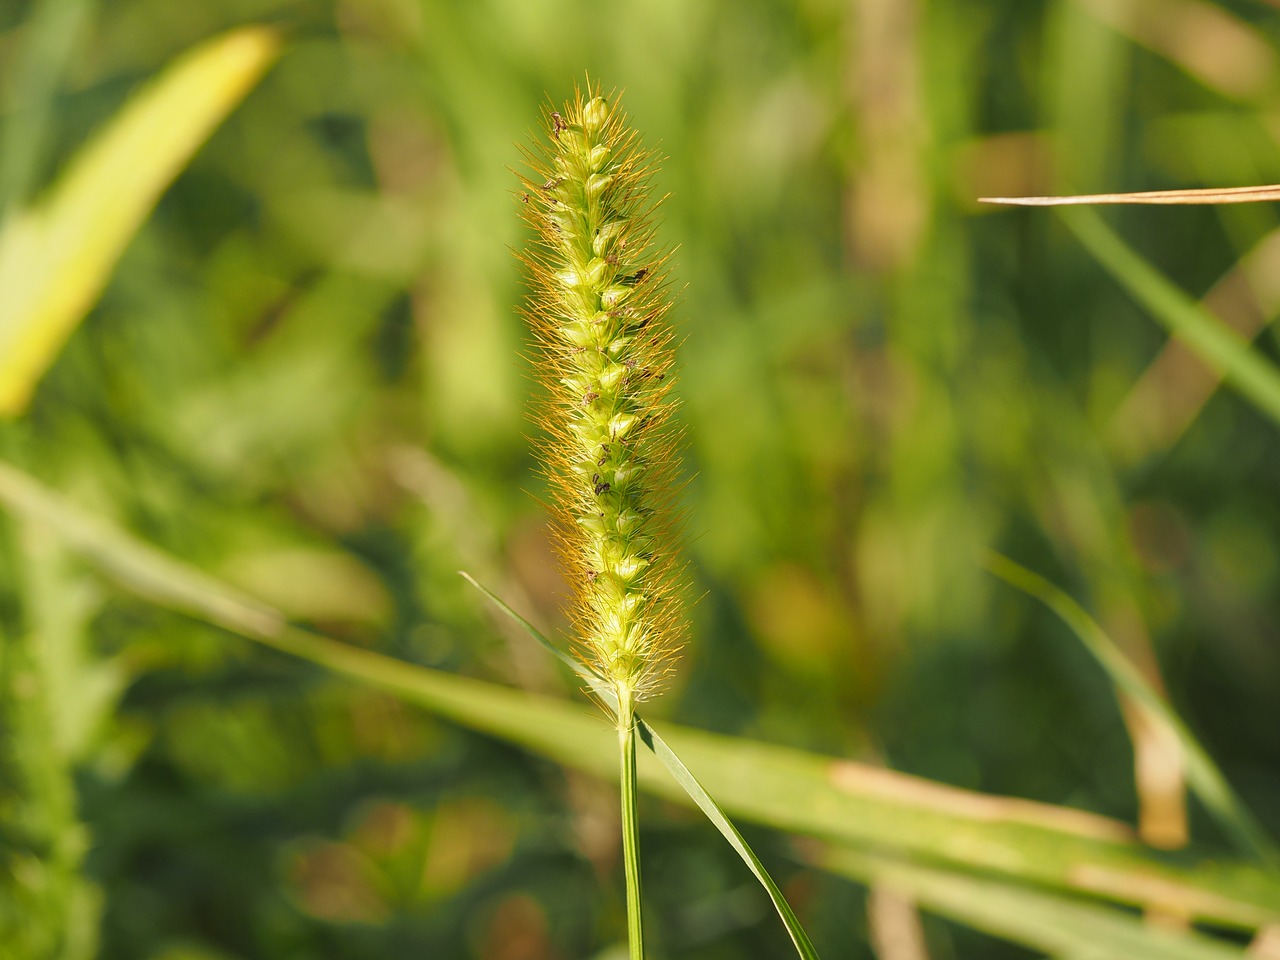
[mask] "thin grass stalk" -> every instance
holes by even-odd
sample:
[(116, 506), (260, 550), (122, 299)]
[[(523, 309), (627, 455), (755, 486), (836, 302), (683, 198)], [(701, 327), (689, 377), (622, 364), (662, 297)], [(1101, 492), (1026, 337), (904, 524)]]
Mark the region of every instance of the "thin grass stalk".
[(621, 766), (621, 817), (628, 925), (629, 960), (645, 960), (642, 885), (639, 855), (639, 828), (637, 810), (638, 789), (636, 755), (636, 717), (628, 703), (619, 713), (618, 729)]

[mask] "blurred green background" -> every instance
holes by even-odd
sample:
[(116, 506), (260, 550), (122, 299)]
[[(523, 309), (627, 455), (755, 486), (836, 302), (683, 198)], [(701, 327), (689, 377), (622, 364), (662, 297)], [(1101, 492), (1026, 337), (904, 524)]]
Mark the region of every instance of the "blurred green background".
[[(586, 701), (552, 663), (455, 574), (466, 568), (541, 626), (560, 630), (559, 595), (526, 415), (531, 397), (512, 168), (548, 97), (562, 102), (586, 76), (617, 89), (646, 142), (661, 151), (662, 239), (679, 247), (675, 260), (695, 638), (653, 718), (879, 763), (969, 789), (1051, 802), (1137, 822), (1157, 845), (1225, 843), (1169, 772), (1167, 747), (1120, 711), (1105, 676), (1058, 621), (981, 570), (981, 549), (997, 547), (1068, 588), (1167, 691), (1266, 827), (1280, 832), (1280, 444), (1275, 424), (1204, 371), (1084, 251), (1051, 211), (997, 211), (977, 196), (1280, 182), (1280, 7), (1270, 2), (1179, 0), (209, 0), (9, 0), (0, 6), (4, 191), (11, 209), (34, 199), (146, 80), (195, 44), (239, 24), (274, 24), (285, 33), (282, 56), (168, 188), (22, 415), (0, 423), (0, 454), (102, 515), (332, 636), (421, 664)], [(624, 931), (615, 789), (115, 590), (55, 542), (0, 514), (0, 630), (6, 646), (39, 629), (65, 637), (53, 692), (66, 729), (41, 727), (10, 694), (0, 755), (0, 898), (11, 897), (9, 956), (171, 960), (433, 957), (522, 960), (603, 956)], [(781, 958), (789, 948), (765, 897), (714, 831), (687, 810), (643, 800), (642, 847), (658, 957)], [(1107, 218), (1162, 271), (1252, 337), (1280, 307), (1275, 209), (1264, 206), (1125, 210)], [(827, 956), (873, 957), (863, 889), (801, 866), (785, 836), (748, 829)], [(932, 957), (1030, 957), (1031, 952), (930, 917), (923, 927)], [(1277, 357), (1269, 328), (1257, 347)]]

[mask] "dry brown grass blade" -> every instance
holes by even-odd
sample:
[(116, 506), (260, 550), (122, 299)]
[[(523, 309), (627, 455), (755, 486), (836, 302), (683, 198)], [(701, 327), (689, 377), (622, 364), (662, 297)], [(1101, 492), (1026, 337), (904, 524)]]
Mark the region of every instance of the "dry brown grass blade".
[(878, 960), (930, 960), (919, 914), (915, 902), (910, 897), (882, 884), (873, 884), (868, 891), (867, 906), (870, 937)]
[(1210, 188), (1062, 196), (998, 197), (981, 197), (978, 202), (998, 204), (1030, 206), (1050, 206), (1104, 204), (1193, 205), (1263, 202), (1280, 200), (1280, 184), (1227, 188)]

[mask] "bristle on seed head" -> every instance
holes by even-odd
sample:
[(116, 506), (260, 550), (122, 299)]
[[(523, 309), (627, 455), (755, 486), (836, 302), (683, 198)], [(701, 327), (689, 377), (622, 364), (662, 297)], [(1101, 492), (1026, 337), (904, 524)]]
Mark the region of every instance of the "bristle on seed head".
[(677, 549), (677, 430), (672, 423), (673, 335), (665, 319), (671, 307), (666, 254), (655, 246), (652, 186), (655, 156), (644, 149), (613, 95), (589, 83), (568, 104), (544, 108), (545, 134), (523, 152), (528, 171), (521, 176), (520, 210), (537, 237), (521, 256), (532, 287), (524, 308), (536, 342), (535, 365), (546, 395), (535, 416), (549, 438), (540, 456), (551, 486), (557, 548), (573, 591), (571, 610), (577, 655), (628, 704), (653, 693), (666, 675), (686, 632), (681, 593), (683, 567)]

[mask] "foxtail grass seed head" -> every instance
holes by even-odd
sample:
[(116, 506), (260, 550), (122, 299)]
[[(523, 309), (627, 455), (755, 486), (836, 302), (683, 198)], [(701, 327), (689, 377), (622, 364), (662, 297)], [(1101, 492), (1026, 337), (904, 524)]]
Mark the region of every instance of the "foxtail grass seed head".
[(529, 173), (521, 176), (520, 208), (536, 235), (535, 244), (521, 254), (532, 287), (524, 311), (536, 339), (535, 366), (547, 394), (535, 417), (549, 439), (539, 454), (551, 486), (558, 550), (573, 592), (570, 611), (576, 634), (575, 652), (617, 695), (623, 710), (654, 691), (666, 674), (686, 632), (678, 586), (683, 576), (676, 546), (676, 430), (672, 424), (673, 344), (666, 316), (671, 307), (666, 254), (655, 247), (651, 182), (656, 156), (644, 149), (616, 100), (590, 85), (560, 109), (544, 109), (545, 136), (523, 152)]

